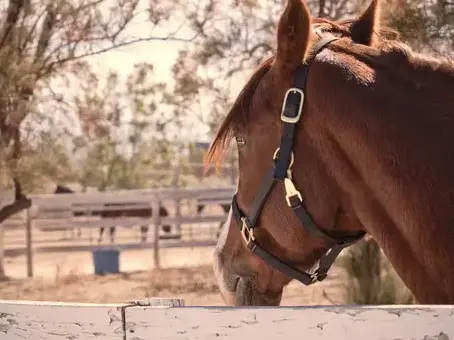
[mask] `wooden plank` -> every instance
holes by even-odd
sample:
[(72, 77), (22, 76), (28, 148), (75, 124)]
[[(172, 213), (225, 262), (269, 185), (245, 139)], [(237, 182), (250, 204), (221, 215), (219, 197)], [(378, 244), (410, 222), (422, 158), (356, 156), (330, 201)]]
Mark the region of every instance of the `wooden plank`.
[[(60, 218), (37, 218), (33, 219), (33, 228), (37, 228), (44, 231), (51, 231), (67, 229), (80, 228), (85, 229), (94, 228), (114, 226), (133, 227), (140, 225), (153, 225), (153, 217), (128, 217), (106, 218), (95, 217), (95, 219), (86, 220), (85, 217), (72, 217), (68, 218), (62, 217)], [(161, 224), (195, 224), (219, 222), (223, 222), (227, 217), (226, 213), (217, 215), (185, 216), (173, 216), (161, 217)], [(18, 224), (14, 226), (6, 223), (4, 223), (5, 229), (23, 228), (26, 223), (25, 221), (20, 225)]]
[(151, 203), (147, 201), (143, 201), (139, 202), (125, 202), (105, 203), (107, 204), (101, 203), (86, 203), (82, 204), (80, 203), (76, 203), (72, 204), (70, 208), (72, 212), (77, 212), (88, 213), (92, 211), (106, 211), (129, 210), (134, 210), (151, 209), (152, 207)]
[[(34, 253), (41, 253), (76, 252), (90, 252), (103, 249), (113, 249), (121, 251), (127, 250), (148, 249), (153, 249), (153, 242), (146, 242), (142, 243), (136, 242), (135, 243), (104, 245), (60, 245), (38, 246), (33, 249)], [(178, 248), (207, 247), (216, 245), (217, 241), (215, 240), (198, 240), (192, 241), (170, 240), (166, 240), (166, 242), (159, 242), (159, 249)], [(4, 251), (4, 257), (16, 257), (25, 254), (27, 248), (23, 247), (18, 247), (14, 248), (6, 248)]]
[(229, 202), (235, 191), (235, 187), (221, 187), (219, 188), (203, 188), (205, 189), (185, 188), (181, 189), (177, 188), (154, 190), (134, 190), (118, 191), (98, 193), (76, 193), (68, 195), (52, 194), (30, 195), (34, 206), (38, 208), (38, 216), (49, 214), (71, 214), (71, 211), (87, 211), (103, 209), (104, 210), (115, 210), (120, 207), (105, 207), (106, 204), (113, 204), (118, 205), (125, 209), (149, 208), (152, 200), (179, 200), (186, 199), (202, 201), (210, 205), (210, 201), (214, 204), (222, 202)]
[[(146, 196), (146, 195), (163, 194), (185, 192), (190, 192), (198, 194), (209, 193), (216, 193), (234, 190), (237, 188), (233, 185), (224, 185), (219, 187), (206, 187), (202, 188), (198, 187), (170, 188), (137, 189), (129, 189), (109, 191), (99, 192), (76, 192), (69, 194), (56, 194), (52, 193), (46, 194), (31, 194), (28, 196), (32, 199), (45, 199), (56, 196), (62, 197), (77, 196), (119, 196), (130, 195), (131, 197)], [(12, 198), (15, 196), (11, 196)]]
[(49, 302), (27, 301), (10, 301), (0, 300), (0, 340), (21, 340), (25, 339), (38, 340), (71, 339), (92, 340), (90, 339), (103, 340), (107, 340), (124, 339), (122, 308), (127, 304), (108, 304), (104, 305), (90, 304), (80, 304)]
[(210, 205), (226, 205), (231, 203), (233, 199), (229, 198), (224, 198), (226, 199), (201, 199), (197, 200), (198, 205), (199, 204)]
[(254, 339), (269, 340), (281, 339), (290, 340), (308, 339), (313, 340), (396, 340), (445, 340), (454, 339), (454, 306), (375, 306), (371, 307), (351, 306), (328, 307), (324, 306), (305, 307), (247, 308), (191, 307), (174, 308), (138, 306), (125, 308), (126, 332), (127, 339), (142, 340), (148, 339), (171, 340), (186, 339), (209, 340), (217, 338), (223, 339), (246, 340)]
[(76, 339), (97, 340), (118, 339), (135, 340), (167, 340), (190, 339), (205, 340), (218, 338), (241, 340), (259, 339), (268, 340), (282, 339), (341, 340), (448, 340), (454, 338), (454, 305), (384, 306), (334, 306), (274, 307), (245, 307), (241, 308), (219, 307), (186, 307), (183, 299), (150, 298), (121, 304), (79, 304), (52, 302), (0, 300), (0, 340), (17, 340), (21, 339), (44, 340)]
[[(117, 218), (102, 218), (89, 220), (85, 220), (76, 218), (68, 219), (36, 219), (33, 221), (34, 227), (43, 230), (66, 229), (80, 228), (84, 229), (115, 226), (128, 227), (133, 227), (141, 225), (153, 225), (153, 218), (129, 217), (121, 217)], [(227, 216), (225, 213), (220, 215), (187, 216), (173, 217), (172, 216), (166, 217), (160, 217), (160, 225), (169, 224), (198, 224), (205, 223), (222, 222), (226, 220)]]
[(228, 187), (206, 188), (175, 188), (152, 190), (132, 190), (90, 193), (56, 194), (29, 195), (33, 203), (39, 206), (63, 206), (67, 204), (80, 203), (108, 203), (129, 202), (161, 200), (190, 199), (204, 198), (205, 199), (213, 198), (215, 199), (232, 197), (236, 189), (233, 185)]
[(9, 219), (3, 222), (2, 225), (5, 231), (10, 230), (16, 230), (24, 227), (26, 223), (26, 221), (22, 220), (13, 221)]

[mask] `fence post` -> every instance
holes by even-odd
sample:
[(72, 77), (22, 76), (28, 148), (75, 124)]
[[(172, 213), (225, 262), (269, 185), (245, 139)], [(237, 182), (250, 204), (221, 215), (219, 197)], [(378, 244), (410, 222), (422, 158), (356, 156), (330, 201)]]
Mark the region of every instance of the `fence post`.
[(175, 224), (177, 234), (181, 236), (181, 199), (177, 199), (176, 202), (176, 207), (175, 215), (177, 219), (176, 226)]
[[(174, 171), (173, 186), (177, 188), (180, 188), (180, 179), (182, 168), (182, 164), (181, 159), (179, 156), (177, 165)], [(175, 214), (177, 218), (177, 222), (175, 224), (176, 231), (180, 236), (181, 234), (181, 225), (180, 221), (181, 213), (181, 200), (176, 198), (175, 203), (176, 204), (175, 209), (176, 209)]]
[(26, 211), (26, 246), (27, 268), (27, 277), (33, 277), (33, 261), (32, 240), (32, 221), (31, 210), (32, 206), (30, 206)]
[(154, 228), (154, 244), (153, 248), (154, 260), (154, 266), (155, 270), (160, 268), (159, 247), (159, 232), (161, 225), (161, 218), (159, 213), (160, 203), (159, 199), (157, 198), (156, 198), (152, 200), (152, 217)]

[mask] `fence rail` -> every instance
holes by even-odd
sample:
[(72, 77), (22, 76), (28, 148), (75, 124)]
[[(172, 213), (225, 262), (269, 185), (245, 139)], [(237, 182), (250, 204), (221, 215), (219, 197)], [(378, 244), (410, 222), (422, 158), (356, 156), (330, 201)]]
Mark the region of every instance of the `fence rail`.
[(454, 305), (366, 306), (251, 307), (243, 308), (193, 306), (185, 308), (183, 299), (164, 299), (160, 298), (117, 304), (80, 304), (49, 302), (0, 300), (0, 340), (37, 339), (55, 340), (59, 339), (108, 340), (114, 339), (129, 340), (171, 340), (186, 339), (211, 340), (216, 338), (242, 340), (258, 339), (269, 340), (281, 339), (340, 340), (414, 340), (445, 340), (454, 339)]
[[(125, 251), (127, 250), (154, 249), (155, 245), (154, 242), (148, 242), (134, 243), (130, 242), (125, 244), (105, 245), (95, 245), (91, 244), (79, 245), (43, 245), (38, 248), (39, 253), (73, 252), (91, 252), (99, 250), (110, 250)], [(205, 240), (187, 241), (177, 240), (179, 241), (167, 242), (159, 242), (158, 253), (159, 255), (159, 250), (166, 249), (203, 247), (214, 246), (217, 242), (214, 240)], [(22, 248), (11, 248), (5, 250), (5, 256), (14, 257), (22, 255), (27, 252)], [(155, 267), (159, 267), (160, 260), (158, 260), (158, 265)], [(33, 276), (33, 268), (31, 274), (29, 277)]]
[[(70, 204), (81, 203), (85, 204), (90, 203), (109, 203), (146, 201), (150, 202), (156, 199), (163, 201), (167, 200), (184, 199), (215, 199), (220, 196), (227, 194), (233, 195), (236, 188), (235, 186), (222, 186), (224, 187), (202, 188), (172, 188), (150, 189), (139, 189), (123, 190), (103, 192), (83, 192), (85, 193), (76, 192), (69, 194), (33, 194), (27, 195), (35, 205), (51, 205), (64, 206)], [(11, 192), (5, 192), (1, 202), (3, 204), (7, 204), (14, 200), (14, 194)]]

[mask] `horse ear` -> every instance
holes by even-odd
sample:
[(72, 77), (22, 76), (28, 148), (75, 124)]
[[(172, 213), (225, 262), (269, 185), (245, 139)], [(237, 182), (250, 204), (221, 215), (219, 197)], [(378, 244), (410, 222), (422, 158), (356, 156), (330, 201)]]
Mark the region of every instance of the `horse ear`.
[(287, 5), (279, 20), (277, 34), (277, 49), (275, 62), (279, 72), (286, 74), (293, 73), (296, 69), (304, 60), (309, 49), (312, 35), (311, 26), (311, 17), (308, 9), (305, 3), (301, 0), (287, 0)]
[(380, 9), (379, 0), (373, 0), (369, 6), (361, 16), (357, 20), (353, 22), (350, 28), (351, 37), (354, 42), (365, 45), (372, 46), (374, 45), (376, 32), (378, 32), (380, 24)]

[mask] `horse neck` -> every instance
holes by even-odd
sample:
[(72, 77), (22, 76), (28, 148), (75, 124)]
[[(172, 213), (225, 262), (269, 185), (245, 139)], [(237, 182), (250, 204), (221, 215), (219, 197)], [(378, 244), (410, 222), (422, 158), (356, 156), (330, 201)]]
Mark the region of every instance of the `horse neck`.
[[(351, 202), (352, 212), (376, 240), (400, 276), (420, 303), (454, 303), (454, 213), (454, 148), (454, 111), (453, 102), (448, 92), (454, 89), (454, 72), (450, 69), (432, 67), (428, 64), (418, 69), (408, 60), (392, 67), (384, 58), (377, 61), (378, 67), (374, 68), (372, 59), (366, 63), (345, 55), (337, 55), (334, 63), (316, 63), (309, 79), (308, 89), (317, 88), (312, 105), (326, 127), (326, 144), (331, 149), (325, 160), (338, 185)], [(346, 67), (352, 67), (364, 71), (363, 75), (346, 72)], [(444, 86), (450, 84), (449, 89), (438, 89), (440, 83)]]

